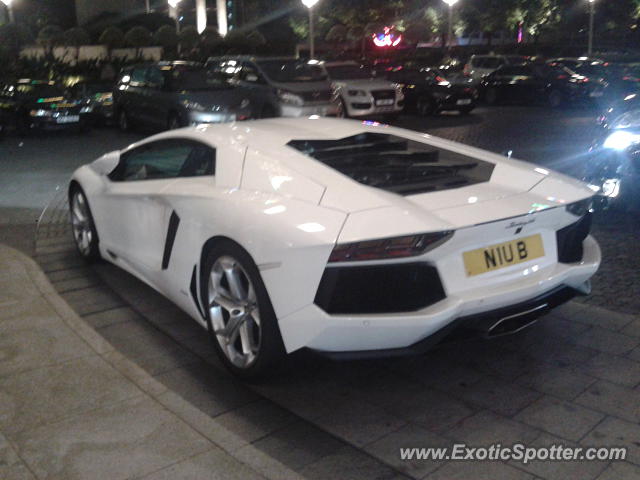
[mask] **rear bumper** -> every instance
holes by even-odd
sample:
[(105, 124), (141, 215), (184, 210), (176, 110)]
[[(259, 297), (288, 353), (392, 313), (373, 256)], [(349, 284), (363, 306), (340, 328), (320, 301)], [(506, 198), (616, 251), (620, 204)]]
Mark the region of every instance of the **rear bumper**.
[(304, 347), (323, 352), (343, 352), (405, 349), (432, 336), (465, 318), (481, 315), (493, 316), (497, 310), (512, 308), (531, 302), (541, 296), (558, 289), (567, 287), (577, 289), (584, 285), (598, 269), (601, 258), (600, 248), (595, 240), (589, 236), (583, 242), (584, 252), (582, 261), (570, 264), (553, 263), (546, 267), (503, 284), (497, 285), (491, 283), (451, 295), (432, 305), (414, 312), (373, 314), (329, 314), (316, 305), (311, 305), (279, 319), (280, 328), (287, 351), (291, 352)]
[(308, 104), (303, 106), (285, 105), (281, 105), (281, 116), (286, 117), (307, 117), (312, 115), (325, 116), (334, 116), (338, 114), (339, 108), (337, 103), (329, 102), (330, 103)]

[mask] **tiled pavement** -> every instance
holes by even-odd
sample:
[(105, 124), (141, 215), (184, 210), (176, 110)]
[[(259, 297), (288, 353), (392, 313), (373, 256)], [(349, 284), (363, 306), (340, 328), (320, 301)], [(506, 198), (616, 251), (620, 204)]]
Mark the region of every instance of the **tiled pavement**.
[[(190, 401), (192, 417), (201, 415), (221, 421), (235, 435), (227, 439), (240, 455), (264, 455), (264, 459), (275, 459), (305, 478), (376, 479), (398, 478), (459, 479), (640, 479), (640, 316), (615, 312), (573, 301), (540, 320), (539, 324), (517, 335), (489, 341), (470, 341), (442, 346), (421, 357), (340, 363), (336, 363), (310, 355), (294, 354), (269, 381), (249, 386), (227, 376), (213, 355), (205, 334), (184, 314), (145, 285), (107, 263), (89, 268), (77, 259), (66, 230), (50, 224), (51, 230), (41, 229), (37, 244), (38, 261), (63, 298), (116, 349), (148, 372), (167, 390), (157, 397), (170, 405), (178, 395)], [(613, 445), (630, 448), (626, 462), (535, 462), (531, 463), (399, 461), (399, 447), (446, 446), (460, 441), (475, 446), (520, 443), (533, 446), (557, 443), (587, 446)], [(197, 461), (204, 467), (215, 461), (205, 455)], [(179, 478), (167, 471), (157, 478)], [(54, 209), (48, 215), (65, 217)]]

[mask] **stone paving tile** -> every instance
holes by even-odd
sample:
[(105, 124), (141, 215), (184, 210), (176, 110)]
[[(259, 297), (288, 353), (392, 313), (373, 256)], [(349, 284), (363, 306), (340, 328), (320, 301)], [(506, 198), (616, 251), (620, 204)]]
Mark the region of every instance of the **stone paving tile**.
[(206, 414), (213, 417), (256, 401), (259, 397), (239, 381), (220, 371), (216, 370), (204, 363), (197, 363), (171, 370), (155, 377), (159, 381), (168, 387), (168, 389), (177, 392), (186, 400)]
[(526, 332), (521, 336), (513, 340), (513, 347), (524, 352), (542, 362), (557, 366), (579, 365), (596, 355), (599, 351), (588, 347), (569, 343), (569, 339), (546, 335), (542, 332), (538, 333), (533, 333), (535, 328), (528, 329), (532, 333)]
[(79, 268), (86, 267), (86, 263), (80, 256), (77, 255), (73, 258), (68, 258), (60, 260), (45, 262), (41, 262), (38, 258), (37, 260), (44, 272), (48, 274), (52, 272), (55, 272), (63, 270), (67, 270), (73, 268)]
[(636, 318), (621, 330), (621, 334), (622, 333), (626, 335), (637, 337), (640, 337), (640, 318)]
[(152, 375), (157, 375), (179, 367), (198, 362), (198, 358), (180, 346), (172, 339), (149, 324), (143, 319), (111, 324), (98, 330), (101, 335), (122, 353), (133, 360)]
[(626, 462), (614, 461), (596, 480), (640, 480), (640, 467), (634, 465)]
[(75, 310), (78, 315), (82, 316), (118, 307), (124, 306), (122, 299), (107, 288), (101, 287), (93, 287), (67, 292), (61, 294), (62, 298)]
[[(523, 461), (510, 460), (508, 464), (525, 471), (529, 472), (537, 477), (547, 480), (595, 480), (607, 466), (609, 461), (559, 461), (537, 460), (531, 461), (525, 464)], [(534, 448), (558, 446), (569, 447), (575, 447), (576, 444), (561, 439), (552, 435), (544, 434), (530, 444), (525, 446)]]
[(288, 425), (300, 420), (294, 415), (270, 401), (261, 399), (220, 415), (216, 419), (219, 424), (232, 432), (245, 439), (249, 443), (253, 442), (283, 428)]
[(35, 480), (35, 478), (22, 461), (17, 454), (6, 438), (0, 432), (0, 478), (3, 480)]
[(640, 362), (640, 346), (638, 347), (637, 347), (628, 354), (628, 357), (633, 360), (639, 362)]
[(102, 479), (117, 480), (146, 475), (196, 454), (211, 449), (212, 444), (192, 430), (164, 408), (148, 398), (139, 397), (24, 432), (16, 436), (15, 443), (21, 456), (38, 477), (54, 480), (69, 480)]
[(95, 274), (90, 268), (85, 265), (79, 267), (56, 271), (47, 273), (47, 278), (55, 285), (56, 283), (77, 278), (88, 277), (96, 276)]
[(65, 363), (0, 377), (0, 429), (7, 434), (12, 436), (19, 432), (71, 415), (140, 395), (141, 391), (107, 363), (97, 356), (92, 356), (69, 361)]
[(292, 469), (298, 471), (304, 467), (328, 455), (335, 453), (343, 448), (345, 444), (312, 424), (302, 421), (298, 421), (279, 430), (255, 442), (252, 446)]
[(93, 287), (100, 285), (101, 281), (98, 277), (94, 276), (82, 276), (64, 280), (54, 283), (54, 287), (58, 293), (63, 293), (70, 292), (76, 290), (81, 290), (86, 288)]
[(487, 376), (480, 371), (464, 365), (453, 364), (449, 361), (436, 363), (426, 359), (413, 363), (404, 365), (403, 368), (396, 368), (395, 371), (425, 385), (445, 392), (449, 391), (453, 388), (467, 387), (477, 383)]
[(596, 382), (596, 379), (579, 371), (577, 367), (559, 367), (557, 368), (552, 368), (533, 374), (525, 374), (518, 378), (517, 382), (522, 385), (537, 391), (559, 397), (566, 400), (572, 400), (583, 392), (592, 384)]
[(617, 331), (621, 330), (633, 320), (633, 316), (628, 314), (620, 313), (611, 310), (607, 310), (597, 307), (589, 307), (591, 308), (586, 308), (572, 318), (573, 321)]
[(374, 441), (396, 430), (405, 425), (406, 421), (394, 415), (388, 413), (382, 408), (363, 402), (352, 403), (347, 402), (326, 416), (317, 418), (314, 423), (329, 432), (357, 446), (361, 446)]
[(612, 447), (627, 447), (627, 452), (626, 461), (634, 464), (640, 467), (640, 424), (633, 422), (629, 422), (617, 418), (609, 417), (594, 428), (580, 443), (585, 446), (590, 446), (601, 447), (605, 446)]
[(456, 394), (465, 400), (505, 416), (512, 416), (542, 396), (540, 393), (523, 387), (512, 382), (507, 382), (498, 378), (488, 377), (477, 384), (464, 388), (458, 388), (454, 390)]
[(429, 474), (425, 479), (432, 480), (497, 480), (535, 480), (534, 476), (517, 468), (498, 461), (485, 462), (457, 461), (453, 461), (448, 463), (433, 473)]
[(631, 337), (602, 328), (598, 327), (594, 327), (575, 338), (575, 342), (580, 345), (595, 349), (599, 351), (612, 354), (623, 355), (629, 352), (640, 344), (640, 338)]
[(640, 423), (640, 391), (635, 390), (604, 381), (598, 381), (577, 398), (575, 402), (579, 404), (601, 412), (633, 422)]
[(328, 455), (313, 463), (301, 469), (300, 473), (309, 480), (324, 480), (328, 479), (353, 480), (394, 480), (399, 477), (394, 470), (371, 457), (359, 451), (352, 447), (344, 447), (338, 451)]
[(426, 448), (433, 447), (438, 448), (449, 447), (453, 444), (451, 440), (433, 433), (417, 425), (406, 425), (400, 429), (387, 435), (380, 439), (364, 446), (364, 450), (387, 464), (413, 478), (422, 478), (443, 465), (447, 460), (436, 461), (423, 459), (403, 460), (400, 455), (400, 448)]
[(474, 415), (463, 420), (445, 433), (447, 437), (460, 441), (472, 446), (484, 446), (499, 443), (505, 445), (519, 443), (526, 444), (530, 443), (541, 435), (541, 431), (528, 425), (501, 416), (489, 411), (482, 411)]
[(174, 480), (178, 479), (189, 480), (264, 480), (264, 477), (237, 460), (230, 456), (226, 452), (214, 446), (212, 449), (201, 453), (156, 472), (143, 477), (146, 480)]
[(143, 321), (142, 317), (129, 307), (118, 307), (116, 308), (83, 316), (83, 319), (96, 329), (100, 329), (113, 324), (131, 321)]
[(517, 415), (515, 419), (560, 437), (572, 440), (577, 441), (587, 433), (604, 418), (603, 414), (577, 405), (561, 401), (551, 397), (545, 396), (532, 404)]
[(48, 314), (28, 317), (18, 317), (0, 322), (2, 333), (0, 337), (0, 375), (32, 369), (94, 354), (93, 350), (67, 327), (61, 319), (50, 313), (52, 307), (48, 306)]
[(623, 357), (602, 353), (587, 361), (580, 369), (588, 374), (598, 378), (629, 387), (633, 387), (640, 384), (640, 362)]
[(46, 300), (42, 297), (36, 297), (27, 302), (20, 301), (16, 298), (9, 298), (0, 292), (0, 323), (5, 320), (12, 319), (19, 317), (34, 315), (50, 315), (50, 306)]

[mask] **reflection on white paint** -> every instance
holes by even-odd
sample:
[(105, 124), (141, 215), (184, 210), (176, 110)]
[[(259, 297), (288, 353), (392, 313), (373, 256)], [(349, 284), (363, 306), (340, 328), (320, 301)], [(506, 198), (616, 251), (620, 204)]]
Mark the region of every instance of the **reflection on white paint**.
[(538, 167), (534, 169), (537, 173), (539, 173), (543, 175), (548, 175), (551, 173), (548, 170)]
[(276, 190), (280, 189), (280, 188), (284, 183), (292, 180), (292, 178), (288, 176), (272, 176), (270, 180), (273, 188)]
[(283, 205), (277, 205), (272, 207), (271, 207), (264, 210), (263, 212), (268, 215), (272, 215), (285, 212), (287, 208)]
[(302, 224), (297, 226), (297, 228), (307, 233), (315, 233), (320, 232), (325, 230), (324, 226), (317, 223), (311, 222), (312, 223), (308, 223)]
[(476, 196), (472, 196), (468, 198), (468, 203), (471, 204), (477, 203), (478, 199), (478, 197)]

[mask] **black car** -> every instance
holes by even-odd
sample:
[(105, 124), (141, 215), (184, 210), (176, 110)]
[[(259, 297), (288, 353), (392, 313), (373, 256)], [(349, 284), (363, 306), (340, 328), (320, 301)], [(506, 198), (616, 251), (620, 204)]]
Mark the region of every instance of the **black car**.
[(590, 184), (600, 188), (600, 195), (606, 199), (609, 205), (625, 209), (634, 208), (640, 208), (640, 96), (632, 96), (605, 109), (603, 114), (598, 117), (598, 126), (596, 135), (590, 149), (589, 153), (583, 163), (582, 179)]
[(519, 65), (505, 66), (488, 75), (481, 81), (480, 88), (481, 96), (490, 105), (508, 102), (525, 103), (543, 103), (555, 108), (570, 104), (587, 103), (595, 96), (594, 90), (600, 88), (585, 77), (577, 74), (566, 67), (541, 63), (533, 63)]
[(15, 128), (20, 134), (25, 134), (34, 129), (67, 129), (82, 130), (86, 124), (84, 116), (80, 112), (80, 107), (68, 98), (63, 88), (51, 81), (23, 79), (16, 82), (5, 84), (0, 89), (0, 108), (3, 112), (6, 126)]
[(134, 124), (155, 128), (170, 129), (199, 124), (228, 122), (253, 118), (253, 103), (249, 91), (231, 86), (225, 79), (208, 70), (200, 63), (179, 61), (139, 65), (124, 69), (120, 74), (113, 92), (116, 119), (121, 130), (129, 130)]
[(438, 70), (431, 68), (409, 69), (403, 69), (387, 73), (388, 79), (401, 85), (404, 93), (406, 110), (416, 112), (421, 115), (430, 115), (445, 111), (457, 111), (463, 114), (469, 114), (476, 106), (477, 93), (474, 87), (462, 85), (455, 85), (446, 80)]
[(82, 114), (86, 114), (89, 121), (93, 124), (106, 124), (114, 122), (113, 93), (113, 83), (87, 80), (76, 83), (67, 89), (68, 93), (70, 99), (80, 106)]

